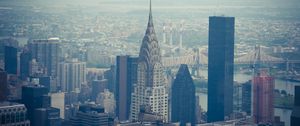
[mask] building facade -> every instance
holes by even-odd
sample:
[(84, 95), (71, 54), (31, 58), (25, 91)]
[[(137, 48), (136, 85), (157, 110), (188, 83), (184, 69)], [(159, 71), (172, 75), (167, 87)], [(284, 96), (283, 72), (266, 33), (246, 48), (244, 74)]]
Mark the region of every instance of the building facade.
[(179, 122), (181, 126), (187, 126), (185, 125), (189, 123), (193, 126), (195, 125), (196, 108), (195, 110), (196, 104), (195, 87), (187, 65), (183, 63), (180, 67), (173, 84), (172, 86), (171, 105), (171, 118), (172, 122)]
[(300, 86), (295, 86), (295, 92), (294, 101), (294, 105), (290, 120), (291, 120), (291, 124), (289, 125), (293, 126), (297, 126), (300, 125)]
[(115, 94), (117, 107), (116, 110), (116, 115), (119, 119), (121, 121), (129, 120), (130, 110), (131, 98), (131, 94), (133, 89), (133, 85), (136, 84), (137, 84), (137, 64), (138, 58), (134, 57), (126, 56), (117, 56), (116, 75), (116, 89)]
[(150, 106), (153, 113), (158, 113), (156, 114), (164, 116), (164, 121), (168, 121), (168, 91), (167, 86), (164, 75), (163, 70), (164, 69), (162, 64), (161, 57), (160, 49), (159, 44), (155, 32), (152, 18), (151, 1), (150, 2), (150, 10), (148, 24), (145, 35), (143, 39), (142, 44), (140, 50), (137, 68), (137, 83), (134, 88), (131, 99), (131, 107), (130, 118), (133, 122), (138, 120), (138, 115), (140, 112), (140, 106), (145, 105)]
[(51, 39), (46, 39), (34, 40), (29, 43), (29, 50), (31, 54), (33, 59), (37, 59), (35, 60), (42, 65), (46, 70), (47, 68), (47, 75), (50, 76), (56, 76), (57, 72), (57, 64), (58, 66), (60, 55), (59, 57), (60, 47), (60, 40), (57, 38), (49, 38)]
[(251, 115), (252, 108), (251, 110), (252, 102), (252, 81), (248, 81), (248, 82), (242, 84), (242, 111), (247, 113), (247, 115)]
[(70, 92), (75, 92), (79, 93), (81, 89), (81, 85), (84, 84), (86, 84), (86, 64), (85, 62), (81, 62), (76, 59), (73, 59), (68, 61), (60, 63), (59, 62), (58, 77), (58, 82), (57, 82), (60, 87), (61, 91)]
[(258, 124), (259, 123), (265, 124), (269, 123), (273, 123), (274, 119), (273, 97), (274, 83), (275, 83), (274, 78), (270, 76), (267, 74), (267, 70), (260, 70), (257, 74), (253, 79), (253, 112), (254, 122)]
[(22, 104), (7, 102), (0, 102), (0, 125), (3, 126), (30, 126), (30, 122), (27, 118), (27, 111), (26, 107)]
[(210, 122), (223, 121), (227, 117), (231, 115), (233, 111), (233, 78), (234, 56), (234, 17), (218, 17), (214, 16), (209, 18), (209, 38), (208, 61), (208, 104), (207, 121)]
[(5, 46), (5, 71), (9, 74), (17, 74), (18, 62), (17, 52), (17, 48), (12, 46)]
[(0, 69), (0, 101), (3, 101), (7, 100), (8, 92), (8, 88), (7, 75), (6, 71), (4, 71)]

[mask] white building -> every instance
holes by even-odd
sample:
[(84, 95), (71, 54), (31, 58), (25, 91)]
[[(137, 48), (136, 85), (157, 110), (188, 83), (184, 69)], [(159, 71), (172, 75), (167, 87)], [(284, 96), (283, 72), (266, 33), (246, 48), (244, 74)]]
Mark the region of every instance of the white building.
[(164, 75), (163, 72), (163, 68), (161, 60), (161, 56), (159, 44), (156, 36), (153, 24), (151, 6), (151, 0), (150, 2), (150, 10), (148, 24), (146, 32), (141, 45), (139, 57), (138, 61), (137, 80), (137, 84), (134, 85), (134, 89), (132, 95), (131, 107), (130, 118), (133, 121), (138, 121), (138, 114), (140, 113), (140, 109), (142, 105), (150, 106), (152, 112), (164, 116), (164, 121), (168, 122), (168, 93)]
[(70, 92), (75, 92), (79, 93), (81, 89), (81, 85), (84, 84), (86, 84), (86, 64), (85, 62), (81, 62), (76, 59), (73, 59), (68, 61), (59, 63), (58, 68), (58, 85), (60, 85), (61, 89), (61, 91)]

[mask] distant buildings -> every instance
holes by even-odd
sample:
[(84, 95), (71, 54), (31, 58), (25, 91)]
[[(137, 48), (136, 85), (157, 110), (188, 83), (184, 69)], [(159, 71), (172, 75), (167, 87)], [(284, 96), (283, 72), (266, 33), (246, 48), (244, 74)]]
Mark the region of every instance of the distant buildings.
[(295, 91), (294, 102), (294, 106), (291, 116), (291, 126), (299, 126), (300, 124), (300, 86), (295, 86)]
[(196, 117), (195, 119), (196, 113), (196, 107), (195, 86), (194, 84), (187, 65), (183, 64), (182, 64), (179, 69), (173, 84), (172, 86), (171, 105), (171, 118), (172, 122), (179, 122), (181, 126), (185, 126), (189, 123), (193, 126), (195, 125)]
[(86, 64), (85, 62), (81, 62), (76, 59), (73, 59), (68, 61), (60, 63), (59, 62), (58, 71), (58, 82), (57, 82), (60, 87), (61, 91), (70, 92), (75, 92), (79, 93), (81, 89), (81, 85), (84, 84), (86, 84)]
[(18, 69), (17, 71), (18, 66), (18, 62), (17, 47), (9, 46), (5, 46), (5, 71), (9, 74), (15, 74), (16, 76)]
[(119, 119), (121, 121), (129, 120), (130, 109), (131, 99), (131, 94), (133, 91), (133, 85), (136, 84), (137, 84), (137, 68), (138, 58), (134, 57), (126, 56), (117, 56), (116, 71), (116, 89), (115, 94), (117, 107), (116, 110), (116, 115)]
[(0, 102), (0, 125), (3, 126), (30, 126), (30, 122), (27, 117), (27, 111), (26, 107), (22, 104), (7, 102)]
[(148, 24), (145, 35), (143, 39), (140, 51), (137, 68), (137, 83), (134, 88), (131, 99), (131, 103), (130, 120), (134, 121), (138, 121), (138, 116), (140, 112), (140, 107), (144, 105), (151, 107), (151, 111), (159, 115), (163, 116), (165, 122), (168, 122), (168, 91), (163, 71), (163, 65), (162, 65), (160, 49), (158, 41), (155, 32), (152, 18), (151, 1), (150, 4), (150, 10)]
[(234, 56), (234, 23), (235, 25), (234, 17), (218, 17), (214, 16), (209, 18), (209, 34), (208, 67), (208, 104), (207, 121), (210, 122), (223, 121), (227, 117), (231, 115), (233, 111), (233, 78)]
[(55, 77), (57, 73), (57, 67), (60, 57), (59, 53), (60, 51), (60, 40), (57, 38), (51, 38), (49, 39), (34, 40), (30, 42), (29, 43), (29, 49), (32, 56), (32, 59), (37, 59), (35, 60), (43, 66), (43, 67), (47, 69), (47, 75), (49, 76), (53, 76)]
[(274, 96), (273, 98), (274, 82), (274, 78), (268, 75), (267, 70), (260, 70), (257, 74), (253, 79), (253, 112), (254, 122), (257, 124), (264, 124), (273, 123), (274, 119), (274, 109), (273, 102)]

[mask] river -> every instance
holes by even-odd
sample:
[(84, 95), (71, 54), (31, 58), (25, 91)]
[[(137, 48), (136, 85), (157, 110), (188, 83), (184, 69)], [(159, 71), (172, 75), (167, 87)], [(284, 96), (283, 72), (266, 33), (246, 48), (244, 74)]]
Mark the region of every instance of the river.
[[(286, 81), (278, 79), (275, 79), (275, 89), (281, 90), (285, 90), (288, 93), (294, 95), (294, 86), (296, 85), (300, 85), (300, 83), (298, 82), (294, 82)], [(275, 116), (280, 116), (280, 120), (285, 122), (285, 126), (289, 126), (290, 124), (290, 117), (292, 112), (293, 111), (288, 109), (274, 108), (274, 112)], [(236, 73), (234, 76), (234, 80), (240, 83), (242, 83), (246, 82), (252, 78), (252, 76), (250, 75), (240, 73)], [(199, 103), (201, 107), (204, 111), (207, 111), (207, 94), (202, 93), (198, 93), (195, 95), (199, 96)], [(205, 70), (206, 71), (201, 71), (201, 75), (203, 75), (207, 77), (207, 71)]]

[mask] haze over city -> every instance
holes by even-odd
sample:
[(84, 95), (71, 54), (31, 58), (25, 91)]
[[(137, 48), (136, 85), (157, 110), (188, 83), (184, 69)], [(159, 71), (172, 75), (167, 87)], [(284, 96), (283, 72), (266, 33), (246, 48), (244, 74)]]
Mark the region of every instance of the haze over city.
[(83, 0), (0, 0), (0, 126), (21, 124), (27, 126), (84, 126), (88, 125), (103, 126), (133, 126), (146, 125), (183, 126), (240, 125), (244, 126), (248, 125), (299, 126), (300, 97), (300, 0)]

